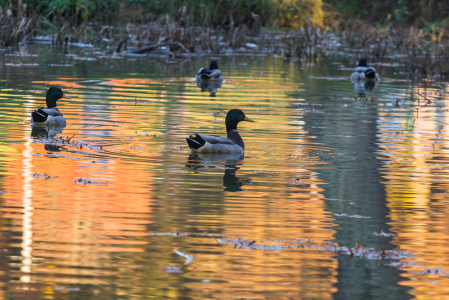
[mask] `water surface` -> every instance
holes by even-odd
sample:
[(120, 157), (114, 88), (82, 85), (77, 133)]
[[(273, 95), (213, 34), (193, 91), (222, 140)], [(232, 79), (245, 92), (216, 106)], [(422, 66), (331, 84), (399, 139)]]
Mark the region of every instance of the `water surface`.
[[(1, 294), (2, 299), (330, 299), (443, 299), (449, 296), (449, 251), (447, 183), (448, 159), (446, 92), (444, 81), (420, 83), (420, 92), (433, 101), (429, 104), (416, 94), (417, 86), (403, 77), (404, 65), (389, 57), (376, 63), (382, 81), (366, 95), (369, 101), (361, 101), (349, 77), (358, 57), (337, 55), (314, 61), (289, 61), (264, 55), (219, 57), (218, 62), (225, 78), (215, 97), (197, 87), (194, 76), (198, 69), (209, 64), (210, 56), (166, 63), (164, 59), (150, 59), (143, 57), (100, 57), (91, 55), (91, 49), (71, 49), (68, 53), (44, 47), (30, 47), (0, 53), (0, 112)], [(238, 107), (257, 123), (239, 123), (239, 130), (246, 143), (245, 155), (198, 155), (190, 153), (184, 138), (193, 132), (225, 135), (224, 112)], [(69, 123), (66, 128), (33, 133), (29, 124), (30, 111), (45, 104), (45, 90), (55, 84), (73, 99), (61, 100), (57, 104)], [(392, 250), (402, 254), (395, 259), (371, 259), (383, 251)], [(351, 255), (347, 247), (366, 250), (362, 256)]]

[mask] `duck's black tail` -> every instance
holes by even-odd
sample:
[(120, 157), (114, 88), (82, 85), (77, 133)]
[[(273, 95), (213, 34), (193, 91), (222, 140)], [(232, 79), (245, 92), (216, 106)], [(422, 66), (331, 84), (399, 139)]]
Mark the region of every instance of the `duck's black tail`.
[(204, 146), (206, 142), (200, 135), (196, 134), (192, 135), (190, 135), (188, 139), (187, 137), (186, 140), (188, 144), (191, 149), (196, 150)]
[(198, 74), (198, 76), (202, 79), (210, 79), (211, 77), (212, 71), (208, 69), (204, 69), (204, 67)]
[(33, 121), (39, 123), (45, 122), (47, 119), (49, 115), (46, 112), (40, 108), (38, 110), (34, 111), (31, 113)]
[(375, 72), (374, 70), (370, 68), (371, 69), (367, 69), (365, 72), (365, 77), (369, 79), (373, 79), (377, 76), (375, 76)]

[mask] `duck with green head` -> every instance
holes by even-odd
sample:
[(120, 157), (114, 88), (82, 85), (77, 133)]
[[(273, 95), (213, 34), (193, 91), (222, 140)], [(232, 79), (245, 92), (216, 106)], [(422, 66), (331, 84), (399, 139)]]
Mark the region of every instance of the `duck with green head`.
[(194, 152), (224, 153), (244, 153), (245, 147), (243, 140), (237, 130), (238, 123), (243, 121), (256, 122), (245, 116), (242, 110), (238, 109), (231, 109), (227, 114), (225, 124), (226, 124), (227, 138), (216, 136), (195, 134), (191, 135), (186, 140), (190, 148)]
[(197, 77), (196, 75), (197, 80), (208, 80), (212, 79), (219, 80), (223, 80), (222, 72), (218, 69), (218, 65), (216, 61), (212, 60), (210, 65), (208, 69), (205, 68), (201, 68), (197, 73)]
[(47, 90), (46, 97), (46, 101), (47, 107), (45, 108), (43, 107), (36, 110), (31, 113), (32, 118), (30, 122), (32, 126), (51, 126), (53, 125), (62, 127), (66, 127), (66, 121), (62, 114), (57, 107), (56, 103), (59, 99), (64, 98), (71, 98), (64, 95), (62, 91), (59, 87), (51, 87)]

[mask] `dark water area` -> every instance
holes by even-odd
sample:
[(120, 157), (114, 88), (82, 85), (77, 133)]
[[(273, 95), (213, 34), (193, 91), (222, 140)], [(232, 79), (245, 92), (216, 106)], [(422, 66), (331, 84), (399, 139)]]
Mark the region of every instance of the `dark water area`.
[[(449, 295), (448, 173), (449, 167), (447, 129), (449, 114), (446, 107), (448, 83), (440, 79), (420, 83), (418, 92), (433, 102), (429, 103), (417, 94), (417, 85), (404, 77), (404, 62), (392, 56), (374, 64), (382, 80), (365, 92), (363, 84), (354, 86), (349, 77), (358, 59), (354, 52), (330, 54), (326, 59), (313, 61), (288, 61), (269, 55), (220, 56), (216, 59), (224, 77), (223, 84), (212, 87), (216, 97), (211, 97), (209, 87), (198, 87), (194, 77), (198, 69), (210, 65), (210, 56), (172, 61), (142, 57), (111, 57), (92, 55), (92, 49), (71, 49), (67, 53), (41, 45), (0, 52), (0, 299), (415, 299), (446, 299)], [(184, 139), (195, 132), (225, 136), (224, 112), (233, 108), (241, 108), (255, 123), (240, 122), (239, 131), (245, 142), (245, 154), (192, 154)], [(58, 100), (58, 107), (67, 120), (67, 127), (38, 131), (30, 127), (30, 111), (45, 105), (45, 90), (51, 86), (59, 86), (71, 99)], [(366, 100), (359, 100), (360, 93), (366, 93)]]

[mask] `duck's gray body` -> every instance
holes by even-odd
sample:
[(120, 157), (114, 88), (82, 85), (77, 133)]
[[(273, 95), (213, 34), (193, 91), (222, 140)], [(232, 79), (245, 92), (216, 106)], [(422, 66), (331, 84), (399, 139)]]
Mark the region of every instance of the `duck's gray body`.
[(190, 147), (193, 152), (204, 153), (243, 153), (245, 148), (244, 143), (237, 130), (229, 130), (227, 139), (219, 136), (195, 134), (186, 139)]
[(354, 82), (355, 81), (359, 81), (370, 80), (377, 81), (380, 79), (379, 75), (373, 67), (368, 67), (365, 59), (361, 59), (357, 67), (354, 71), (351, 76), (351, 80)]
[(362, 80), (370, 80), (377, 81), (380, 79), (379, 75), (373, 67), (366, 67), (358, 66), (354, 71), (351, 76), (351, 80), (353, 81)]
[(66, 120), (56, 106), (53, 108), (40, 108), (37, 110), (32, 112), (32, 116), (30, 122), (32, 126), (50, 126), (65, 127), (66, 125)]
[(197, 79), (204, 80), (216, 79), (217, 80), (223, 80), (223, 76), (221, 71), (217, 69), (215, 70), (213, 70), (202, 68), (198, 71), (197, 75)]
[(209, 68), (208, 69), (204, 68), (199, 69), (196, 76), (197, 80), (223, 80), (223, 76), (221, 71), (218, 69), (218, 65), (216, 61), (212, 61)]

